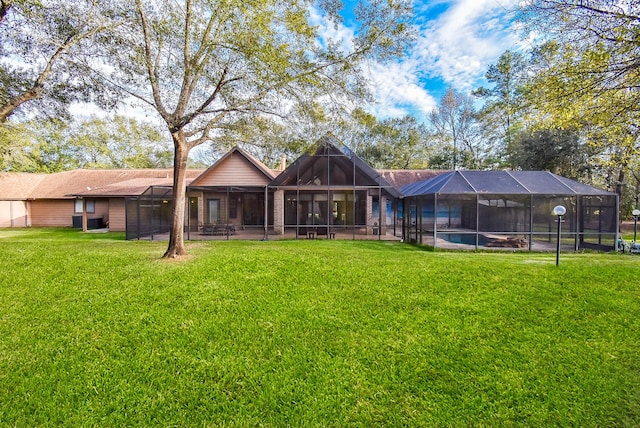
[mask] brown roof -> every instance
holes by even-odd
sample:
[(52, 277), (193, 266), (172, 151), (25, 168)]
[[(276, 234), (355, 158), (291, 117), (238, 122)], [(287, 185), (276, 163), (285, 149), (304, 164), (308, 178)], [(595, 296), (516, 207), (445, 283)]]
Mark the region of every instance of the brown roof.
[(398, 190), (404, 186), (419, 181), (429, 179), (441, 174), (448, 172), (448, 170), (380, 170), (380, 172), (385, 179)]
[[(131, 169), (109, 170), (90, 170), (82, 169), (51, 174), (14, 173), (0, 172), (0, 200), (53, 199), (70, 199), (77, 196), (110, 197), (136, 196), (141, 194), (151, 186), (172, 186), (173, 169)], [(443, 170), (381, 170), (383, 177), (397, 189), (411, 183), (430, 178), (449, 171)], [(278, 171), (271, 170), (245, 152), (238, 150), (244, 155), (248, 157), (257, 167), (265, 172), (272, 172), (272, 177), (276, 176)], [(189, 184), (203, 173), (203, 170), (188, 169), (187, 174), (187, 184)]]
[(24, 200), (32, 198), (33, 190), (49, 175), (45, 174), (20, 173), (0, 172), (0, 200)]
[[(134, 196), (143, 193), (149, 186), (172, 185), (173, 169), (132, 169), (110, 170), (90, 170), (82, 169), (49, 174), (7, 173), (0, 174), (0, 200), (15, 199), (62, 199), (73, 198), (78, 195), (87, 196)], [(187, 182), (191, 181), (200, 174), (202, 170), (187, 170)], [(12, 187), (26, 189), (22, 192), (10, 192), (4, 190)]]

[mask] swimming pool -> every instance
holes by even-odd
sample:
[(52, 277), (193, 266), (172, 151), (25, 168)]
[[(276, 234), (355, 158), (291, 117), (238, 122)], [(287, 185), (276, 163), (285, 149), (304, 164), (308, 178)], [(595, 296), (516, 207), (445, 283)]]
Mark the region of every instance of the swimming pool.
[[(476, 233), (437, 233), (437, 237), (445, 240), (449, 242), (453, 243), (476, 246)], [(478, 235), (478, 246), (484, 246), (492, 240), (483, 235)]]

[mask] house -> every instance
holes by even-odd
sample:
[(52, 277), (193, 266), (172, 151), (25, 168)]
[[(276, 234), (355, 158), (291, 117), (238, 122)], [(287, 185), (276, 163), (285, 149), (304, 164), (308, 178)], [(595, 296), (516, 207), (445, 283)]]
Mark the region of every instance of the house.
[[(310, 150), (287, 167), (273, 170), (239, 147), (232, 149), (206, 170), (189, 170), (187, 174), (186, 239), (259, 239), (292, 238), (395, 239), (449, 248), (473, 248), (484, 247), (542, 249), (553, 240), (553, 219), (550, 206), (556, 203), (566, 204), (569, 212), (565, 219), (569, 223), (563, 236), (573, 249), (591, 248), (614, 249), (617, 236), (618, 195), (545, 172), (396, 170), (376, 170), (330, 136), (325, 136)], [(0, 227), (46, 226), (107, 227), (114, 231), (126, 231), (127, 239), (162, 239), (169, 232), (170, 203), (173, 197), (171, 170), (81, 170), (52, 174), (0, 174)]]
[[(125, 231), (125, 198), (138, 196), (151, 186), (163, 185), (172, 186), (172, 169), (145, 170), (89, 170), (82, 169), (49, 174), (9, 173), (0, 173), (0, 227), (82, 227), (83, 211), (91, 229), (107, 226), (114, 231)], [(187, 177), (194, 178), (202, 171), (191, 170)]]

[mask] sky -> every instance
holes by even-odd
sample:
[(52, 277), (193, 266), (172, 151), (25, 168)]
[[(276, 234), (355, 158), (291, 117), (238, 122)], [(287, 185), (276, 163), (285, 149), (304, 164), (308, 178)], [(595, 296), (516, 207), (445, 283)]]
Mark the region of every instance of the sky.
[[(489, 66), (494, 63), (505, 50), (518, 50), (522, 45), (512, 13), (519, 0), (414, 0), (414, 17), (418, 37), (407, 57), (388, 64), (372, 64), (369, 68), (369, 74), (376, 103), (370, 111), (380, 118), (399, 117), (409, 114), (415, 116), (418, 121), (423, 121), (449, 87), (466, 94), (477, 87), (489, 85), (483, 77)], [(342, 31), (354, 31), (352, 16), (345, 12), (345, 27)], [(357, 2), (348, 0), (345, 10)]]
[[(373, 94), (377, 102), (368, 109), (380, 119), (412, 115), (420, 122), (424, 122), (449, 86), (462, 93), (469, 94), (471, 90), (489, 84), (483, 79), (488, 67), (495, 62), (506, 49), (517, 50), (522, 46), (512, 12), (520, 0), (414, 0), (414, 22), (418, 36), (411, 50), (406, 57), (386, 64), (373, 63), (368, 66), (368, 72)], [(344, 0), (345, 6), (343, 10), (344, 26), (335, 29), (333, 25), (322, 28), (327, 37), (348, 40), (355, 33), (357, 25), (351, 12), (358, 0)], [(150, 114), (133, 109), (127, 113), (145, 119)], [(86, 113), (86, 105), (79, 104), (71, 109), (81, 115)], [(319, 25), (322, 21), (320, 17), (315, 17)]]

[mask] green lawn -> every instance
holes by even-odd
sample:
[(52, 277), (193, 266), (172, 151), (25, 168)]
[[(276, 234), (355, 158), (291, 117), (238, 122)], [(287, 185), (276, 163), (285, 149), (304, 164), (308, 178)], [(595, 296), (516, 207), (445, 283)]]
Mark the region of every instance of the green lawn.
[(158, 259), (167, 244), (124, 240), (122, 234), (85, 234), (69, 230), (3, 230), (0, 234), (0, 426), (80, 425), (85, 426), (259, 426), (640, 426), (640, 257), (627, 254), (562, 254), (559, 268), (555, 266), (555, 254), (432, 252), (400, 243), (349, 241), (210, 242), (188, 244), (191, 256), (178, 262)]

